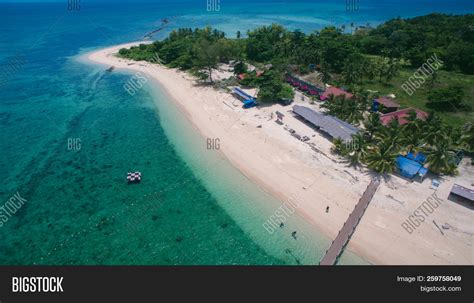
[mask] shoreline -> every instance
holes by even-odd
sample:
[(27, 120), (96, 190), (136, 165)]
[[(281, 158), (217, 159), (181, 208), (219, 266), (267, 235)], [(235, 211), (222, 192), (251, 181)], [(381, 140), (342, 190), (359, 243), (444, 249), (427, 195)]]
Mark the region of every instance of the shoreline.
[[(371, 180), (368, 171), (360, 171), (347, 167), (330, 154), (331, 142), (297, 120), (288, 113), (292, 106), (275, 105), (244, 110), (229, 93), (217, 91), (210, 87), (195, 85), (192, 77), (183, 72), (144, 62), (139, 62), (118, 58), (112, 55), (122, 48), (145, 42), (134, 42), (98, 50), (85, 54), (87, 60), (117, 69), (126, 69), (146, 73), (160, 84), (166, 94), (204, 138), (219, 138), (221, 145), (220, 153), (247, 178), (258, 184), (263, 190), (281, 201), (287, 201), (295, 194), (298, 198), (297, 214), (314, 226), (316, 230), (333, 240)], [(381, 185), (348, 245), (347, 249), (373, 264), (473, 264), (472, 251), (472, 228), (469, 224), (470, 214), (455, 204), (451, 204), (433, 214), (434, 219), (442, 224), (449, 219), (452, 226), (453, 213), (461, 222), (455, 227), (466, 231), (440, 237), (439, 231), (428, 222), (421, 226), (416, 233), (408, 234), (399, 226), (414, 208), (432, 193), (427, 179), (423, 184), (406, 184), (405, 180), (394, 176)], [(302, 133), (308, 135), (319, 151), (315, 153), (307, 144), (297, 140), (269, 117), (277, 110), (285, 114), (284, 123)], [(443, 198), (453, 180), (446, 180), (443, 185)], [(404, 203), (390, 201), (389, 196)], [(326, 206), (330, 206), (330, 214), (325, 213)]]

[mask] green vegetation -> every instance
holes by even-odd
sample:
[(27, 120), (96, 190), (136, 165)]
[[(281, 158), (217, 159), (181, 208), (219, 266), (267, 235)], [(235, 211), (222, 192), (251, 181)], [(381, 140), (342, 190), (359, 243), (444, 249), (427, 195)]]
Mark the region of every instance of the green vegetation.
[[(408, 67), (403, 67), (395, 77), (388, 83), (383, 83), (373, 80), (372, 81), (364, 79), (359, 86), (376, 92), (380, 95), (386, 95), (392, 93), (396, 95), (396, 102), (403, 107), (411, 107), (418, 108), (427, 112), (436, 110), (437, 114), (442, 117), (444, 122), (452, 126), (462, 127), (466, 122), (474, 123), (474, 115), (472, 111), (474, 108), (474, 75), (469, 75), (441, 70), (438, 71), (437, 82), (432, 89), (427, 82), (419, 88), (410, 96), (403, 90), (401, 86), (416, 71)], [(453, 109), (444, 110), (439, 108), (433, 108), (428, 105), (430, 92), (436, 89), (443, 88), (452, 87), (455, 86), (462, 87), (464, 94), (463, 103), (465, 107), (460, 107)]]
[[(461, 148), (467, 151), (473, 150), (474, 67), (474, 15), (459, 16), (433, 14), (411, 19), (393, 19), (375, 28), (365, 28), (357, 30), (352, 34), (345, 34), (342, 28), (329, 27), (307, 34), (298, 30), (289, 31), (279, 25), (264, 26), (247, 32), (247, 37), (227, 38), (223, 32), (208, 27), (204, 29), (180, 29), (172, 32), (167, 39), (150, 44), (120, 50), (120, 56), (136, 60), (159, 61), (168, 66), (185, 70), (212, 84), (213, 72), (220, 63), (235, 61), (234, 73), (247, 75), (239, 84), (258, 89), (258, 99), (262, 102), (277, 102), (283, 99), (292, 99), (294, 95), (293, 89), (284, 82), (285, 72), (307, 74), (316, 69), (323, 81), (335, 85), (348, 87), (355, 97), (349, 100), (340, 97), (332, 98), (324, 104), (328, 113), (356, 125), (363, 123), (365, 127), (364, 133), (353, 138), (353, 147), (342, 146), (341, 142), (335, 141), (335, 150), (348, 157), (352, 164), (364, 163), (378, 172), (388, 173), (394, 169), (396, 155), (409, 151), (422, 151), (426, 153), (431, 170), (440, 173), (452, 173), (456, 170), (453, 165), (454, 151)], [(432, 112), (426, 122), (414, 120), (403, 126), (398, 125), (396, 120), (387, 127), (381, 127), (377, 114), (368, 113), (374, 96), (394, 93), (402, 107), (413, 107)], [(410, 96), (401, 86), (432, 56), (440, 60), (439, 69), (428, 75), (421, 85)], [(256, 71), (248, 72), (246, 62), (261, 68), (263, 74), (257, 75)]]
[(462, 109), (467, 106), (463, 103), (464, 93), (462, 87), (458, 86), (450, 86), (445, 88), (441, 88), (431, 91), (428, 97), (428, 101), (427, 106), (435, 109), (449, 111), (457, 111), (458, 109)]
[(339, 139), (334, 140), (333, 151), (347, 158), (352, 165), (366, 164), (370, 168), (380, 173), (390, 173), (394, 171), (396, 166), (396, 157), (400, 154), (412, 152), (416, 153), (422, 152), (427, 156), (426, 163), (433, 173), (452, 174), (456, 172), (456, 152), (462, 149), (472, 150), (473, 136), (473, 125), (467, 124), (463, 136), (460, 130), (443, 125), (438, 115), (432, 114), (425, 121), (417, 119), (413, 111), (408, 119), (410, 123), (400, 126), (396, 118), (386, 127), (381, 125), (378, 113), (370, 113), (364, 123), (365, 129), (354, 136), (350, 142), (344, 142)]
[(446, 69), (451, 71), (456, 70), (469, 74), (474, 74), (474, 32), (471, 25), (474, 24), (474, 14), (458, 16), (439, 14), (432, 14), (410, 19), (403, 19), (399, 18), (388, 21), (374, 29), (369, 31), (360, 31), (356, 33), (357, 44), (362, 53), (404, 59), (408, 61), (412, 67), (418, 68), (434, 53), (439, 54), (441, 60), (445, 62)]
[(239, 40), (226, 39), (223, 32), (208, 27), (204, 29), (180, 29), (171, 33), (168, 38), (162, 41), (157, 41), (148, 45), (142, 45), (128, 49), (122, 49), (118, 52), (120, 56), (134, 60), (145, 60), (151, 62), (156, 62), (157, 57), (165, 64), (171, 67), (183, 70), (189, 70), (203, 80), (208, 80), (212, 85), (212, 71), (216, 68), (219, 63), (238, 57), (240, 46)]
[(364, 118), (364, 114), (369, 110), (370, 104), (369, 99), (370, 101), (369, 95), (365, 92), (355, 92), (354, 98), (349, 99), (344, 96), (339, 96), (335, 97), (332, 95), (330, 95), (328, 100), (321, 106), (326, 109), (327, 113), (340, 119), (355, 125), (359, 125)]
[(260, 77), (257, 82), (257, 87), (259, 88), (257, 96), (260, 101), (265, 102), (272, 102), (287, 99), (293, 99), (294, 95), (293, 89), (287, 84), (283, 82), (283, 75), (273, 70), (269, 70)]

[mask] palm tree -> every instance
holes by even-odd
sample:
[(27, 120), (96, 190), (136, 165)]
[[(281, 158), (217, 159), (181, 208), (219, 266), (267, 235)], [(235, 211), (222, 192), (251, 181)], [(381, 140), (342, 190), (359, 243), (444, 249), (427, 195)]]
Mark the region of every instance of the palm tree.
[[(319, 67), (320, 65), (320, 71), (322, 75), (322, 80), (324, 83), (328, 83), (331, 79), (330, 69), (329, 68), (329, 64), (323, 59), (321, 59), (320, 62)], [(319, 58), (323, 57), (321, 56), (323, 55), (319, 54)]]
[(364, 68), (364, 76), (368, 78), (368, 80), (372, 81), (376, 76), (377, 75), (376, 64), (370, 60), (366, 60), (364, 63), (363, 70)]
[(345, 95), (337, 96), (330, 95), (328, 100), (321, 106), (326, 109), (328, 114), (336, 117), (349, 123), (354, 124), (359, 124), (360, 121), (363, 120), (363, 111), (359, 106), (355, 98), (346, 99)]
[(383, 126), (380, 120), (380, 114), (375, 112), (371, 112), (368, 116), (364, 123), (365, 129), (365, 134), (368, 138), (367, 140), (368, 142), (372, 142), (374, 138), (374, 135), (381, 132)]
[(415, 111), (411, 111), (406, 119), (408, 122), (402, 128), (404, 134), (413, 133), (419, 133), (421, 129), (422, 124), (422, 120), (418, 119)]
[(423, 150), (424, 146), (423, 141), (419, 134), (420, 133), (412, 132), (406, 132), (401, 139), (401, 142), (404, 147), (404, 150), (409, 153), (410, 152), (417, 153)]
[(331, 149), (334, 152), (343, 156), (346, 156), (347, 154), (347, 144), (340, 138), (335, 138), (333, 141), (333, 145)]
[(344, 65), (342, 75), (343, 80), (346, 84), (351, 85), (360, 82), (362, 76), (362, 72), (354, 62), (351, 62), (347, 61)]
[(388, 82), (396, 76), (398, 75), (399, 71), (401, 66), (399, 60), (395, 58), (391, 58), (388, 63), (388, 67), (385, 73), (385, 78), (387, 83)]
[(401, 134), (401, 130), (399, 122), (397, 118), (393, 118), (390, 122), (383, 130), (381, 134), (381, 143), (385, 143), (391, 146), (398, 151), (400, 148), (401, 138), (402, 138)]
[(370, 107), (370, 103), (371, 95), (368, 91), (361, 88), (356, 87), (353, 91), (354, 96), (356, 102), (358, 106), (358, 110), (363, 113), (369, 111)]
[(431, 112), (426, 120), (422, 125), (421, 134), (424, 139), (424, 142), (430, 145), (436, 145), (438, 142), (443, 141), (446, 136), (445, 129), (443, 125), (442, 120), (436, 115)]
[(429, 168), (432, 172), (438, 173), (451, 174), (456, 172), (455, 158), (455, 154), (451, 147), (452, 145), (452, 141), (450, 137), (445, 137), (445, 139), (439, 142), (438, 141), (436, 145), (432, 145), (424, 151), (427, 153), (426, 162), (428, 164)]
[(334, 95), (330, 94), (328, 98), (328, 99), (320, 106), (326, 110), (326, 114), (327, 113), (332, 115), (335, 114), (336, 108), (335, 103), (335, 99)]
[(326, 109), (328, 114), (334, 116), (335, 116), (341, 119), (344, 119), (346, 114), (345, 103), (345, 96), (340, 96), (336, 97), (332, 94), (330, 94), (328, 99), (327, 99), (325, 103), (322, 104), (322, 107)]
[(380, 83), (382, 83), (382, 79), (386, 73), (386, 72), (388, 69), (388, 63), (386, 58), (384, 57), (377, 57), (374, 61), (373, 66), (374, 70), (374, 74), (378, 76), (379, 79), (378, 79)]
[(423, 125), (423, 120), (418, 119), (415, 111), (411, 111), (406, 119), (409, 122), (402, 126), (402, 131), (401, 142), (404, 147), (404, 150), (408, 152), (413, 152), (417, 153), (417, 152), (421, 151), (424, 146), (424, 142), (422, 138), (422, 134), (421, 130)]
[(353, 135), (352, 138), (347, 147), (348, 152), (347, 155), (351, 164), (357, 166), (361, 164), (365, 159), (367, 155), (367, 143), (365, 142), (364, 135), (360, 132)]
[(358, 125), (361, 120), (363, 120), (363, 112), (361, 111), (360, 110), (355, 98), (350, 98), (346, 99), (344, 96), (340, 96), (339, 99), (340, 104), (342, 109), (342, 114), (340, 118), (352, 124)]
[(393, 172), (395, 168), (396, 158), (398, 154), (394, 149), (393, 145), (387, 143), (387, 142), (383, 142), (373, 147), (373, 148), (366, 158), (368, 167), (380, 173), (384, 174)]

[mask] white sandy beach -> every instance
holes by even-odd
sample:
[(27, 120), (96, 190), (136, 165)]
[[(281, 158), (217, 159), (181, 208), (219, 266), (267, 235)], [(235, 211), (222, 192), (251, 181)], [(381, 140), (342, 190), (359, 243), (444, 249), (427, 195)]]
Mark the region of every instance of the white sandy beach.
[[(217, 91), (210, 87), (197, 86), (192, 77), (183, 72), (144, 62), (135, 62), (118, 58), (113, 55), (121, 48), (137, 44), (131, 43), (99, 50), (88, 54), (87, 59), (105, 65), (104, 69), (113, 66), (117, 69), (127, 69), (146, 73), (157, 80), (169, 95), (180, 107), (185, 115), (204, 137), (220, 139), (221, 151), (239, 170), (281, 201), (286, 201), (292, 196), (299, 196), (297, 214), (314, 225), (316, 230), (334, 239), (372, 178), (367, 170), (360, 171), (345, 165), (342, 160), (330, 152), (332, 143), (316, 131), (293, 117), (290, 106), (273, 105), (259, 108), (243, 109), (242, 103), (226, 92)], [(411, 235), (400, 225), (435, 191), (430, 188), (431, 181), (428, 177), (423, 183), (411, 182), (392, 175), (388, 182), (383, 181), (368, 208), (350, 242), (348, 248), (373, 264), (474, 264), (473, 236), (474, 232), (474, 210), (446, 199), (454, 182), (468, 186), (474, 182), (474, 171), (466, 159), (461, 163), (459, 176), (442, 180), (436, 195), (444, 201)], [(304, 143), (291, 136), (285, 128), (292, 128), (298, 133), (309, 137), (311, 141)], [(285, 114), (283, 126), (275, 122), (275, 111)], [(301, 100), (297, 94), (295, 104), (317, 107)], [(331, 208), (326, 214), (326, 206)], [(308, 143), (314, 144), (314, 149)]]

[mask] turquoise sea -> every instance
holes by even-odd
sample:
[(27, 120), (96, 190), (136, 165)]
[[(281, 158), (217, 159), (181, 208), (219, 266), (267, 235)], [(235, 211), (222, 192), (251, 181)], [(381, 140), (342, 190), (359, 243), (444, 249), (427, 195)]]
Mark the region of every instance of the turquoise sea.
[[(390, 18), (421, 15), (431, 12), (466, 13), (474, 11), (473, 1), (359, 1), (359, 10), (347, 12), (345, 1), (242, 1), (220, 0), (220, 11), (208, 12), (206, 1), (151, 1), (140, 3), (101, 2), (82, 0), (77, 11), (68, 10), (67, 1), (47, 3), (29, 2), (0, 2), (0, 168), (2, 175), (0, 186), (0, 207), (18, 192), (27, 202), (12, 214), (0, 228), (0, 264), (313, 264), (317, 264), (331, 240), (321, 235), (297, 216), (291, 216), (283, 228), (270, 235), (261, 225), (281, 204), (240, 174), (217, 152), (206, 150), (206, 143), (164, 94), (158, 83), (149, 82), (132, 97), (122, 88), (131, 75), (124, 72), (106, 72), (102, 66), (86, 64), (78, 58), (86, 52), (105, 46), (137, 40), (160, 26), (162, 17), (171, 20), (166, 28), (152, 38), (161, 39), (173, 28), (211, 25), (232, 35), (238, 30), (243, 32), (254, 27), (275, 22), (308, 32), (332, 24), (375, 25)], [(124, 183), (126, 171), (141, 170), (144, 181), (137, 186)], [(341, 258), (341, 264), (363, 264), (367, 262), (347, 251)], [(299, 231), (296, 240), (291, 237), (291, 231)]]

